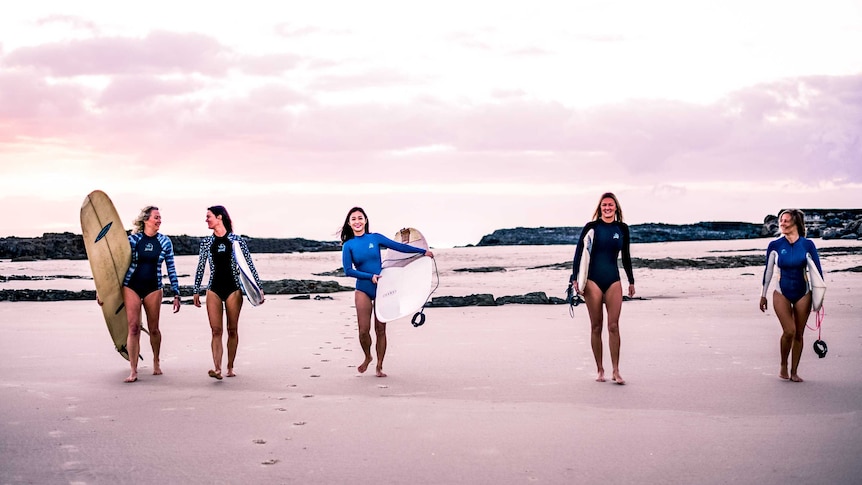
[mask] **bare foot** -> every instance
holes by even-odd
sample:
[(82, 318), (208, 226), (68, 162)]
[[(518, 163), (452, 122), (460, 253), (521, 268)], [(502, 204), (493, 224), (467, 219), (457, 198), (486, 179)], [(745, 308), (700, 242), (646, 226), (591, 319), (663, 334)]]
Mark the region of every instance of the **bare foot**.
[(159, 364), (158, 362), (154, 362), (154, 366), (153, 375), (161, 375), (163, 374)]
[(236, 375), (233, 370), (234, 369), (228, 369), (226, 375), (226, 377), (235, 377)]
[(372, 358), (368, 357), (366, 357), (362, 364), (357, 367), (358, 372), (362, 373), (366, 372), (367, 369), (369, 365), (372, 361)]
[(379, 377), (387, 377), (387, 373), (386, 375), (382, 370), (382, 367), (378, 366), (376, 369), (376, 376)]
[(209, 376), (218, 380), (222, 380), (222, 375), (220, 370), (209, 370), (208, 373)]
[(792, 374), (794, 375), (791, 375), (790, 380), (793, 382), (804, 382), (804, 380), (796, 374)]
[(782, 365), (780, 368), (779, 376), (781, 379), (788, 380), (790, 379), (790, 376), (788, 372), (787, 367), (786, 365)]
[(615, 383), (619, 385), (623, 385), (625, 384), (625, 380), (621, 377), (618, 371), (614, 371), (612, 379)]
[(599, 370), (598, 373), (596, 380), (598, 382), (606, 382), (606, 379), (605, 379), (603, 370)]
[(132, 383), (137, 381), (137, 375), (133, 373), (134, 374), (130, 374), (130, 376), (125, 379), (124, 380), (125, 383)]

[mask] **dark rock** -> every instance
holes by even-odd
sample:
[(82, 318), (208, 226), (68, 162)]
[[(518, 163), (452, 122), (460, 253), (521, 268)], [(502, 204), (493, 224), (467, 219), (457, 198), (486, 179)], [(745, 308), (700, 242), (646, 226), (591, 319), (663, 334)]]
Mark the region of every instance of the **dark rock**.
[(496, 306), (497, 304), (492, 294), (474, 294), (469, 296), (458, 297), (448, 296), (434, 297), (425, 306), (431, 308), (436, 307), (453, 307), (476, 306)]
[(262, 282), (261, 287), (265, 294), (293, 294), (316, 293), (329, 293), (345, 291), (354, 291), (353, 287), (342, 286), (338, 282), (332, 281), (298, 280), (288, 279), (273, 281), (266, 281)]
[(331, 271), (319, 273), (313, 273), (314, 276), (329, 277), (347, 277), (342, 267), (338, 268), (338, 269)]
[(543, 292), (532, 292), (524, 295), (508, 296), (499, 297), (495, 299), (496, 305), (513, 304), (559, 304), (566, 303), (564, 299), (556, 298), (557, 297), (550, 298)]
[(310, 295), (306, 294), (304, 295), (300, 295), (292, 297), (291, 296), (291, 300), (309, 300), (311, 299)]
[(45, 302), (54, 301), (83, 300), (92, 300), (95, 305), (96, 294), (95, 290), (70, 291), (66, 290), (37, 290), (18, 289), (14, 290), (0, 290), (0, 301), (18, 302), (23, 301), (41, 301)]
[(452, 271), (457, 272), (471, 272), (477, 273), (500, 272), (506, 272), (506, 268), (495, 266), (491, 266), (489, 267), (463, 268), (455, 269)]

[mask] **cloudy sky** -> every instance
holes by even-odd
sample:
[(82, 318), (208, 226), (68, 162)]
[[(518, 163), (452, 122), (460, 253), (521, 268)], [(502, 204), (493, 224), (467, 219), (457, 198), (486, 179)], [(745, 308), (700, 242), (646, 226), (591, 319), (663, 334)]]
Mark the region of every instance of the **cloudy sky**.
[(143, 204), (161, 206), (164, 234), (206, 235), (205, 207), (221, 203), (231, 211), (238, 232), (259, 237), (299, 237), (333, 240), (350, 206), (364, 206), (374, 230), (391, 236), (401, 226), (417, 226), (436, 247), (469, 244), (498, 228), (581, 225), (590, 219), (602, 191), (618, 194), (628, 222), (759, 221), (783, 207), (862, 207), (862, 3), (856, 0), (598, 1), (242, 1), (67, 2), (30, 0), (0, 14), (0, 236), (32, 236), (61, 231), (80, 233), (78, 211), (85, 195), (96, 188), (108, 192), (129, 224)]

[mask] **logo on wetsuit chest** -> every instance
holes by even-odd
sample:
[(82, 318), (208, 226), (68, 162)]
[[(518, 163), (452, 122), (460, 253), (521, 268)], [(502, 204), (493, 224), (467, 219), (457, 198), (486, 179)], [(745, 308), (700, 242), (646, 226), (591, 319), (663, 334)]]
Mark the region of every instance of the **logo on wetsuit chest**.
[(369, 243), (368, 247), (369, 249), (373, 249), (374, 248), (374, 244), (373, 243)]
[(619, 233), (614, 233), (613, 239), (615, 239), (615, 240), (620, 238), (620, 237)]
[(144, 251), (147, 252), (152, 252), (154, 248), (152, 243), (147, 243), (145, 246)]
[(221, 253), (226, 251), (226, 246), (224, 243), (220, 243), (217, 247), (217, 252)]

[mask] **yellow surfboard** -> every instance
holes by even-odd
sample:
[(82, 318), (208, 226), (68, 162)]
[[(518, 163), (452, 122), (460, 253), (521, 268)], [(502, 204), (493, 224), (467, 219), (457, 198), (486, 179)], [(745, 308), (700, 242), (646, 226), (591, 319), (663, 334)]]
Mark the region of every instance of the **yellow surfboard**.
[(128, 361), (129, 357), (126, 347), (128, 332), (128, 323), (122, 295), (123, 280), (131, 262), (131, 250), (126, 231), (111, 200), (103, 191), (95, 190), (86, 197), (81, 207), (80, 216), (85, 248), (90, 265), (98, 296), (103, 301), (102, 312), (116, 350)]

